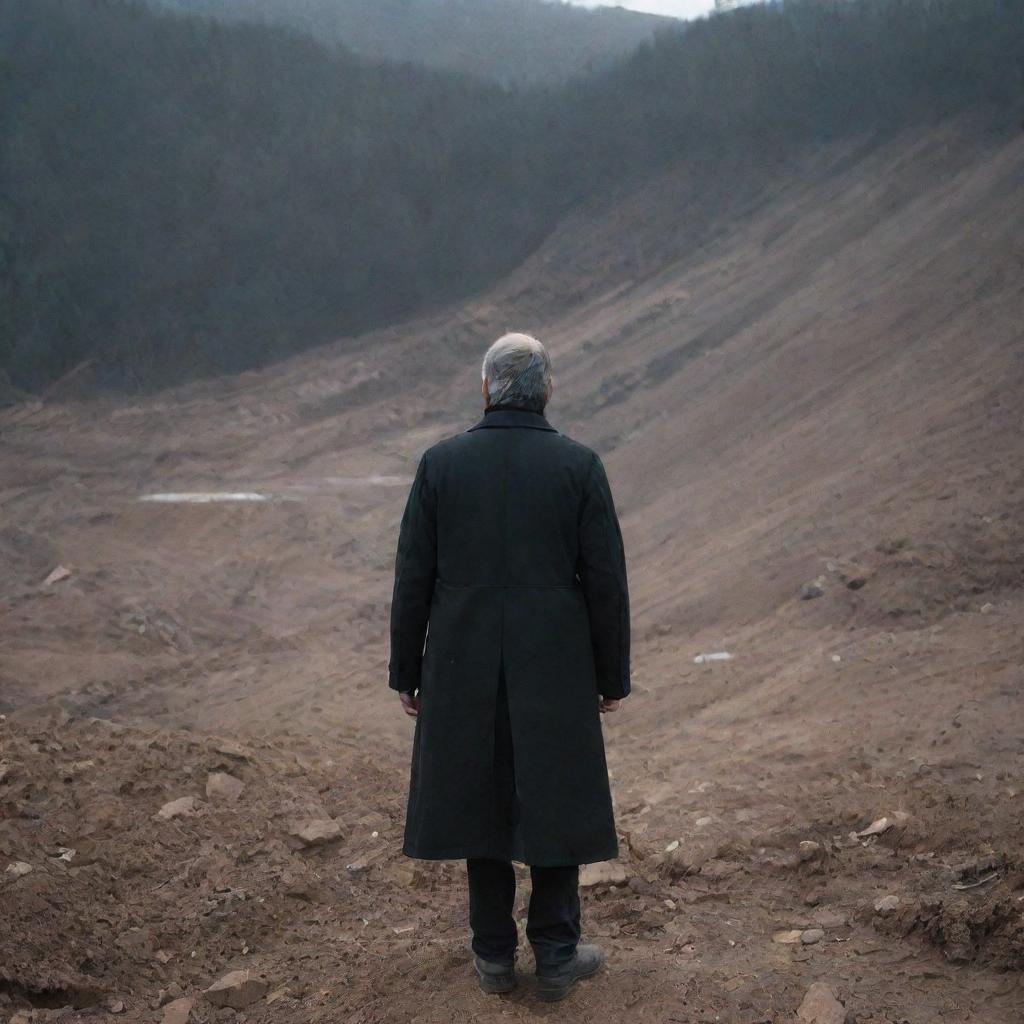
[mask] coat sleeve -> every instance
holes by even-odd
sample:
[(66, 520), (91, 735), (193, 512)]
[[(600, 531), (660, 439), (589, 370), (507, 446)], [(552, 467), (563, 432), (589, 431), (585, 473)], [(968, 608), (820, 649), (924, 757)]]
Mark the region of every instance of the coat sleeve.
[(436, 573), (436, 499), (429, 481), (426, 453), (420, 461), (402, 518), (395, 567), (395, 575), (390, 622), (391, 653), (389, 667), (389, 686), (396, 691), (411, 692), (419, 690), (422, 658)]
[(607, 698), (623, 698), (630, 693), (630, 634), (629, 603), (624, 550), (620, 528), (606, 474), (600, 458), (594, 453), (584, 490), (580, 514), (579, 538), (580, 543), (577, 573), (581, 582), (587, 606), (599, 694)]

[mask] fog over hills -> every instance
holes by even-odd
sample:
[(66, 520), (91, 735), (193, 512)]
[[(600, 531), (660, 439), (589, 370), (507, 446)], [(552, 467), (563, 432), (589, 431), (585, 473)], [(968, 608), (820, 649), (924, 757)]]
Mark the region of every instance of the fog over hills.
[(551, 82), (603, 68), (615, 57), (629, 52), (660, 28), (673, 25), (673, 20), (618, 8), (586, 9), (556, 0), (150, 0), (170, 8), (222, 18), (285, 25), (308, 33), (325, 42), (339, 42), (359, 54), (469, 73), (510, 83)]
[(663, 33), (605, 71), (564, 84), (512, 89), (471, 76), (364, 58), (284, 29), (165, 14), (119, 0), (10, 0), (0, 7), (0, 55), (6, 74), (0, 101), (0, 366), (20, 389), (37, 390), (78, 368), (78, 385), (148, 389), (200, 375), (248, 368), (315, 344), (402, 319), (472, 294), (514, 268), (579, 203), (622, 195), (673, 163), (696, 187), (734, 171), (755, 187), (777, 162), (836, 139), (861, 138), (867, 147), (898, 131), (967, 112), (980, 129), (1015, 130), (1019, 118), (1024, 44), (1023, 0), (947, 0), (925, 5), (866, 0), (832, 6), (813, 3), (750, 9), (696, 23), (686, 31)]

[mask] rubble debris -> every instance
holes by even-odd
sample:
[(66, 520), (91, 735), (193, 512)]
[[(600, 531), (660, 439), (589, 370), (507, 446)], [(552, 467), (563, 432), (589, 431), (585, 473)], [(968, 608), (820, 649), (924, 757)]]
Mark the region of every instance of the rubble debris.
[(702, 653), (698, 655), (693, 659), (695, 664), (709, 664), (713, 662), (722, 662), (732, 660), (734, 656), (729, 652), (720, 651), (721, 652)]
[(163, 805), (157, 813), (156, 817), (165, 820), (171, 820), (178, 817), (194, 815), (196, 808), (196, 798), (193, 796), (184, 796), (171, 801)]
[(623, 864), (617, 861), (608, 861), (585, 865), (580, 872), (580, 887), (587, 888), (602, 885), (616, 886), (625, 884), (628, 878), (626, 870)]
[(264, 979), (252, 975), (249, 970), (237, 970), (228, 973), (210, 986), (205, 992), (207, 999), (214, 1005), (239, 1010), (244, 1009), (263, 998), (269, 990), (269, 985)]
[(899, 906), (900, 902), (899, 898), (895, 895), (888, 895), (881, 898), (874, 903), (874, 909), (877, 913), (885, 915), (892, 912)]
[(248, 750), (238, 742), (227, 739), (219, 739), (213, 744), (212, 748), (214, 752), (233, 759), (244, 762), (250, 760), (250, 754)]
[(299, 840), (304, 846), (309, 847), (323, 845), (336, 840), (340, 838), (342, 833), (341, 826), (333, 819), (311, 819), (294, 823), (289, 830), (289, 835)]
[(14, 878), (19, 878), (32, 872), (34, 869), (32, 865), (23, 861), (16, 861), (9, 864), (4, 873)]
[(208, 775), (205, 792), (208, 799), (212, 801), (220, 800), (226, 802), (234, 802), (238, 800), (246, 787), (243, 781), (225, 772), (213, 772)]
[(60, 582), (64, 581), (70, 578), (72, 574), (70, 569), (62, 565), (57, 565), (47, 576), (43, 581), (43, 585), (48, 587)]
[(819, 598), (824, 595), (824, 578), (820, 576), (817, 580), (806, 583), (800, 588), (799, 597), (802, 601), (807, 601)]
[(819, 943), (824, 937), (825, 933), (823, 929), (819, 928), (811, 928), (803, 931), (800, 936), (800, 940), (803, 945), (811, 945)]
[(194, 997), (181, 997), (169, 1002), (164, 1006), (162, 1024), (185, 1024), (188, 1020), (195, 1001)]
[(869, 826), (854, 834), (858, 838), (865, 838), (882, 834), (891, 828), (893, 823), (888, 817), (882, 817), (872, 822)]
[(802, 1024), (845, 1024), (847, 1017), (847, 1011), (830, 986), (821, 982), (816, 982), (810, 986), (797, 1012), (797, 1020)]
[(801, 929), (788, 929), (774, 932), (772, 938), (773, 942), (781, 944), (795, 944), (800, 942), (803, 933)]

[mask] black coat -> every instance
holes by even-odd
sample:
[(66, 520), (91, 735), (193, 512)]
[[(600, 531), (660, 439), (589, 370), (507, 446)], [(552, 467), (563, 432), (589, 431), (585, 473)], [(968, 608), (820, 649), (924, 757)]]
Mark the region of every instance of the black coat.
[(597, 697), (622, 698), (629, 693), (629, 607), (622, 539), (604, 468), (595, 452), (557, 432), (541, 414), (517, 410), (495, 410), (467, 432), (430, 447), (420, 461), (401, 525), (391, 617), (390, 687), (401, 692), (420, 691), (421, 705), (415, 731), (404, 853), (423, 859), (487, 857), (541, 865), (579, 864), (615, 858), (617, 849)]

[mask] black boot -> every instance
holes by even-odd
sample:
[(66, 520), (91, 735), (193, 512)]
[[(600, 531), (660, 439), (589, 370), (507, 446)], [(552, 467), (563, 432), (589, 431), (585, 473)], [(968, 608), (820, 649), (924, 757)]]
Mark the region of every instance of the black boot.
[(602, 967), (605, 961), (603, 953), (598, 945), (579, 945), (572, 960), (556, 972), (552, 972), (538, 968), (537, 977), (538, 997), (545, 1001), (556, 1001), (566, 998), (576, 980), (593, 975)]
[(515, 988), (516, 982), (514, 963), (500, 963), (484, 960), (474, 954), (473, 965), (481, 990), (489, 994), (497, 994), (510, 992)]

